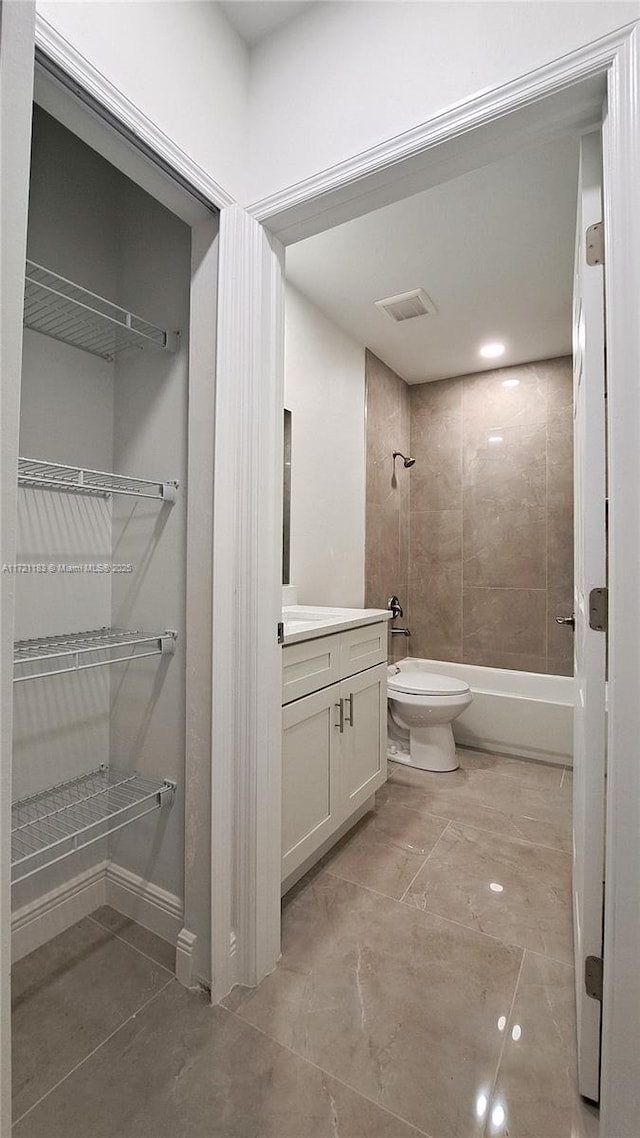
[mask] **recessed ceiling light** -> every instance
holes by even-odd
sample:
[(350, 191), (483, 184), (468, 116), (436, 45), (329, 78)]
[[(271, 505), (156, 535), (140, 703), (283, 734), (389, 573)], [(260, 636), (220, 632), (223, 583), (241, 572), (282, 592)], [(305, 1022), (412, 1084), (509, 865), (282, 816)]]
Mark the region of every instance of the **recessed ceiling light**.
[(488, 442), (496, 444), (497, 443), (501, 443), (503, 440), (503, 436), (499, 435), (489, 435), (488, 438)]
[(514, 378), (509, 379), (502, 380), (502, 386), (506, 388), (513, 388), (518, 386), (521, 380)]
[(489, 886), (490, 890), (494, 892), (499, 893), (503, 892), (503, 886), (496, 882), (491, 882)]
[(502, 342), (490, 342), (481, 346), (479, 350), (480, 354), (483, 358), (492, 359), (497, 358), (504, 354), (505, 346)]

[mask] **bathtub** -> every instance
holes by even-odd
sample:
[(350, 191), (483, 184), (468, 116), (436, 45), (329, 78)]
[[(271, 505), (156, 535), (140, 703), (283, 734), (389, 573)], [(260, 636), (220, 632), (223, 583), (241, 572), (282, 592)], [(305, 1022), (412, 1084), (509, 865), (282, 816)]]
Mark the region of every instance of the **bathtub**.
[[(428, 671), (461, 679), (469, 684), (473, 694), (473, 702), (452, 725), (457, 744), (482, 750), (522, 756), (554, 763), (573, 765), (573, 717), (574, 679), (567, 677), (514, 671), (432, 660), (416, 659), (415, 663)], [(407, 657), (403, 663), (411, 664), (413, 658)]]

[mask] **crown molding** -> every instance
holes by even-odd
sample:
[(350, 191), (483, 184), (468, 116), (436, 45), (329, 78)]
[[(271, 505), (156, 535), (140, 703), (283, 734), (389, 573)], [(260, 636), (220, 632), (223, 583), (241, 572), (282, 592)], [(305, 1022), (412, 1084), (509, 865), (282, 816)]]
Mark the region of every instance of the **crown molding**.
[[(522, 111), (550, 96), (556, 96), (583, 81), (605, 75), (625, 46), (637, 25), (631, 23), (578, 49), (496, 88), (485, 89), (471, 98), (462, 100), (431, 118), (358, 154), (252, 203), (246, 208), (250, 215), (287, 243), (307, 235), (303, 230), (305, 220), (323, 214), (325, 219), (315, 230), (329, 228), (345, 218), (333, 218), (334, 209), (345, 202), (361, 199), (384, 182), (395, 182), (405, 175), (404, 167), (413, 174), (417, 161), (444, 143), (450, 144), (480, 127), (485, 128), (515, 112)], [(364, 212), (361, 206), (355, 214)]]

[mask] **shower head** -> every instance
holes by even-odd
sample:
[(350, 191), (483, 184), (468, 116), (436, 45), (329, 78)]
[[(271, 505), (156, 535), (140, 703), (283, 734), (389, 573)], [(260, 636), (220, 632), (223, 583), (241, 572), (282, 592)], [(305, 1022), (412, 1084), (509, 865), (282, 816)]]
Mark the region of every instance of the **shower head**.
[(415, 458), (405, 457), (401, 452), (395, 451), (393, 453), (393, 458), (394, 460), (398, 457), (402, 458), (403, 462), (405, 468), (411, 468), (415, 463)]

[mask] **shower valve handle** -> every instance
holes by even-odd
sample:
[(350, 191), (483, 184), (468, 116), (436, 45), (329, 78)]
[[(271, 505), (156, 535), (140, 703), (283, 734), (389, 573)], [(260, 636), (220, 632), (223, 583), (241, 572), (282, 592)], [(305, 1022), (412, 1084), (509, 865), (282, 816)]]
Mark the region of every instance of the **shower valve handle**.
[(565, 625), (569, 626), (575, 631), (575, 614), (571, 614), (570, 616), (555, 616), (555, 622), (560, 625)]
[(392, 619), (401, 618), (403, 617), (403, 610), (398, 598), (395, 594), (388, 598), (387, 608), (392, 614)]

